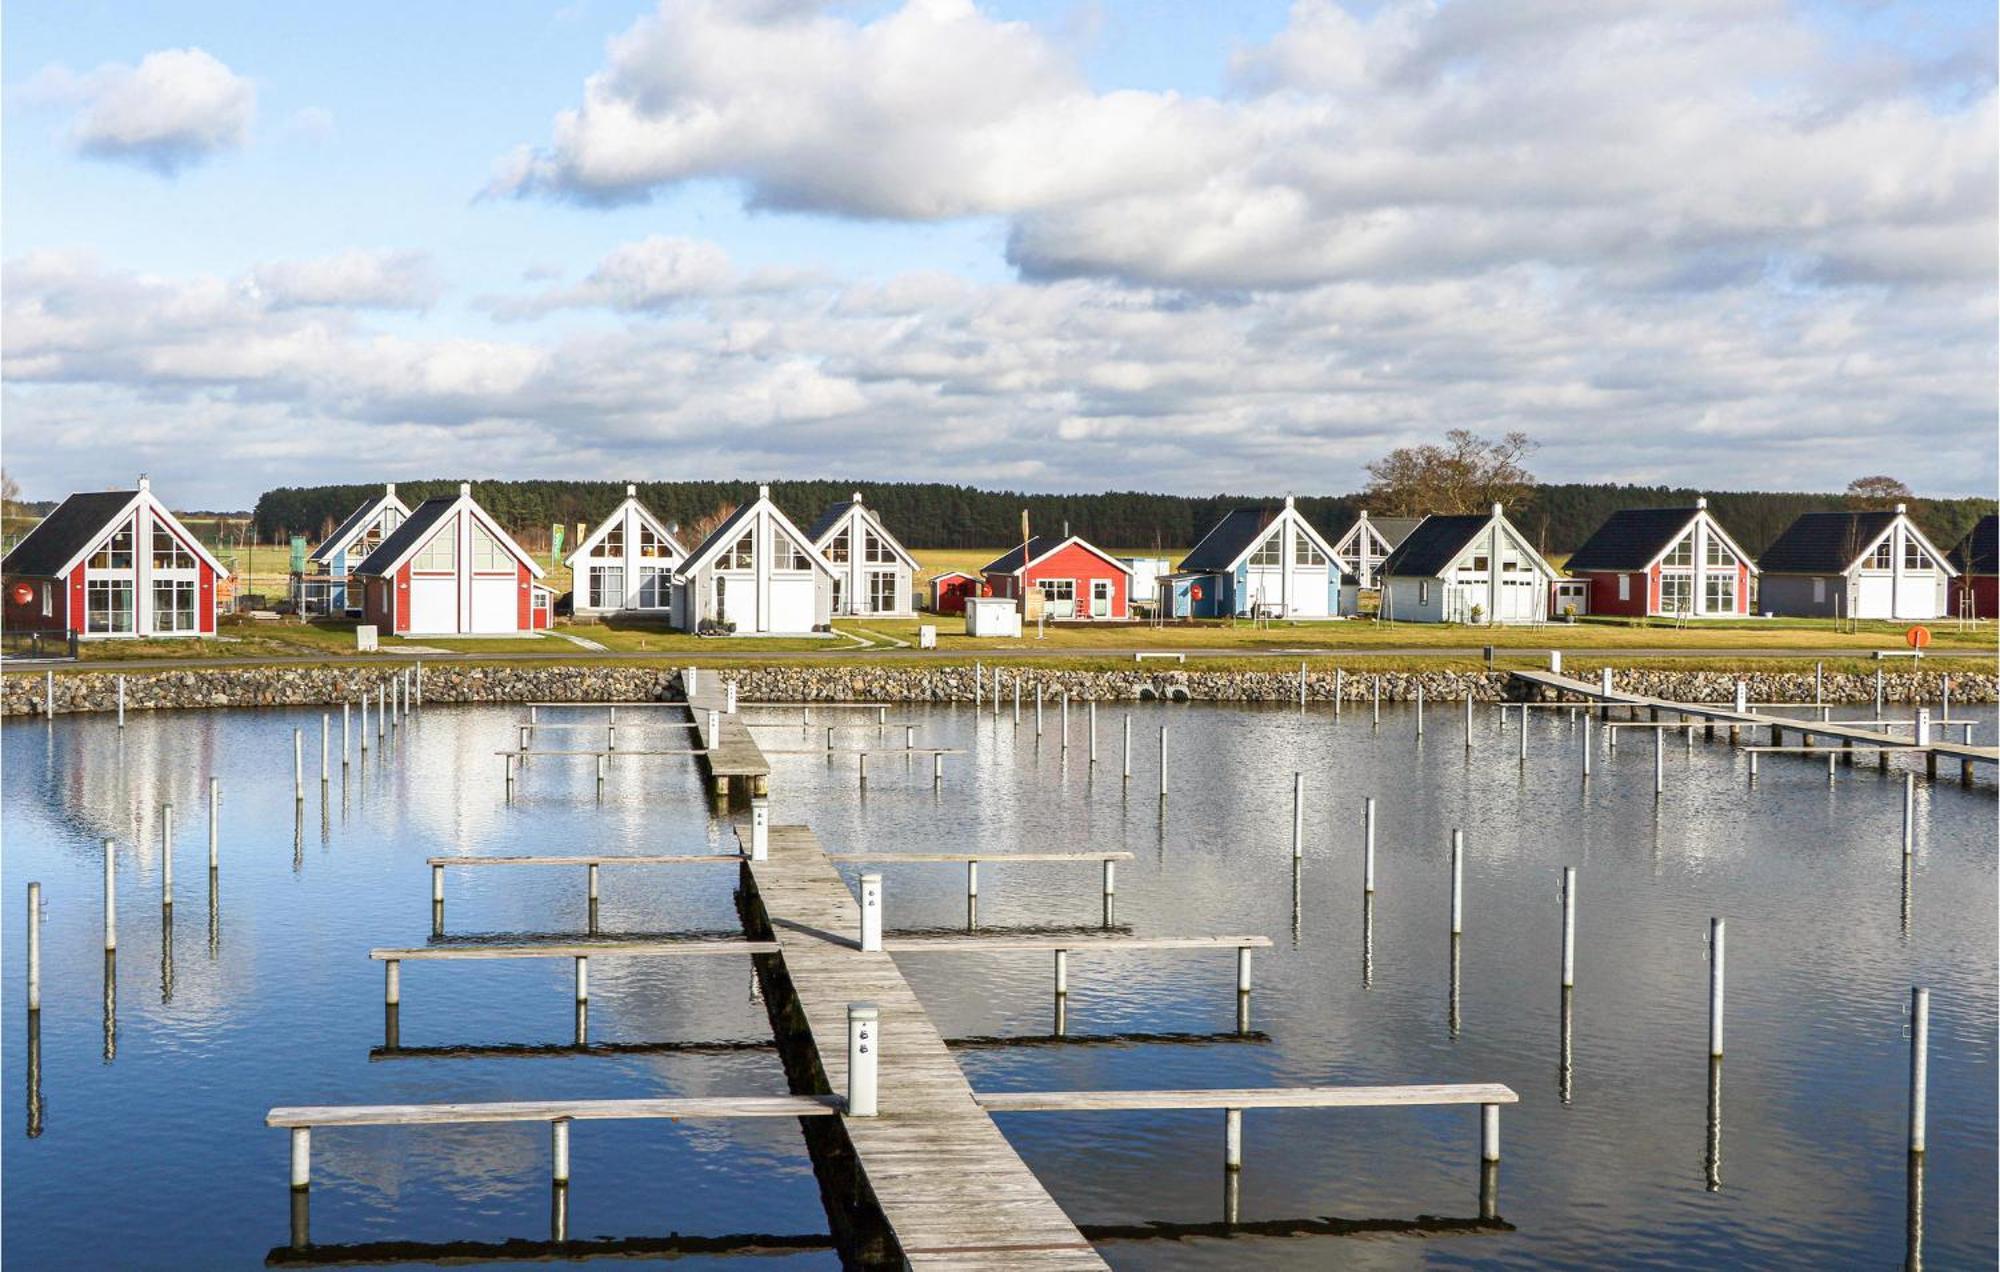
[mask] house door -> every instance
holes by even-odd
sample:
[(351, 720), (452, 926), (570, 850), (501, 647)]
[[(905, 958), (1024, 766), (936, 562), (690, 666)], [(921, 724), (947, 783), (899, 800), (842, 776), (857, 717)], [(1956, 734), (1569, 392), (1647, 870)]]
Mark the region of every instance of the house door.
[(1865, 619), (1876, 618), (1885, 619), (1895, 615), (1894, 580), (1889, 574), (1864, 574), (1860, 576), (1851, 616)]
[(472, 619), (470, 630), (479, 633), (511, 633), (519, 630), (517, 580), (514, 576), (502, 577), (476, 577), (471, 583)]
[(1291, 576), (1290, 599), (1291, 616), (1304, 617), (1326, 617), (1329, 613), (1329, 578), (1326, 566), (1301, 568), (1293, 571)]
[(1108, 618), (1111, 614), (1113, 583), (1109, 580), (1092, 580), (1091, 585), (1090, 616), (1094, 618)]
[(458, 632), (457, 598), (457, 581), (454, 577), (432, 578), (418, 577), (411, 580), (409, 596), (410, 610), (406, 630), (411, 632), (447, 634)]
[(773, 578), (770, 583), (770, 621), (760, 629), (775, 632), (810, 632), (814, 624), (814, 603), (816, 582), (812, 577), (799, 579)]

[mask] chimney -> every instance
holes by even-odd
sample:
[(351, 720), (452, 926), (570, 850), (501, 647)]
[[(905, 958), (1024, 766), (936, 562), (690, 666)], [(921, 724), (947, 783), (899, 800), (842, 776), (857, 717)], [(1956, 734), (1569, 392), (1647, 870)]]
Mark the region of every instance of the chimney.
[(856, 490), (852, 496), (852, 502), (856, 504), (861, 504), (863, 500), (862, 492)]
[(389, 497), (394, 497), (396, 492), (395, 483), (391, 482), (385, 484), (385, 494)]
[[(1897, 503), (1893, 509), (1898, 515), (1902, 515), (1906, 513), (1906, 505), (1903, 503)], [(144, 483), (142, 478), (142, 488)]]
[(626, 489), (628, 498), (636, 498), (636, 484), (628, 483)]
[(1503, 515), (1502, 504), (1496, 501), (1491, 505), (1491, 513), (1494, 518), (1499, 518)]
[(1704, 496), (1697, 497), (1696, 505), (1697, 509), (1706, 509), (1708, 505), (1708, 499)]
[(770, 491), (768, 484), (760, 484), (758, 488), (758, 495), (760, 499), (768, 499)]
[(460, 497), (470, 497), (470, 482), (460, 482)]
[(143, 473), (139, 475), (137, 485), (139, 490), (143, 492), (150, 490), (150, 484), (148, 476)]

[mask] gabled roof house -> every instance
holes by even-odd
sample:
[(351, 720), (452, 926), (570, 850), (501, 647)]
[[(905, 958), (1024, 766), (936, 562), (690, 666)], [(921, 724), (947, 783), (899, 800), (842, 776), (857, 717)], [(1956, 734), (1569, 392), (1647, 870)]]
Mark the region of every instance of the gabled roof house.
[(910, 616), (914, 613), (913, 580), (919, 563), (883, 525), (878, 513), (864, 506), (862, 493), (856, 490), (850, 499), (830, 502), (808, 535), (834, 570), (831, 612), (836, 615)]
[(1991, 619), (2000, 614), (2000, 518), (1990, 514), (1981, 518), (1974, 527), (1950, 552), (1947, 559), (1959, 573), (1958, 583), (1950, 590), (1951, 614), (1956, 617)]
[(1379, 566), (1424, 518), (1419, 517), (1372, 517), (1365, 508), (1350, 527), (1333, 543), (1333, 557), (1345, 572), (1353, 576), (1358, 587), (1371, 589), (1378, 586)]
[(1782, 615), (1894, 620), (1931, 619), (1946, 614), (1950, 581), (1958, 572), (1907, 515), (1906, 505), (1898, 504), (1891, 510), (1813, 512), (1800, 515), (1765, 551), (1757, 562), (1762, 572), (1759, 606), (1763, 611)]
[(1739, 617), (1750, 614), (1750, 582), (1758, 567), (1708, 510), (1705, 496), (1691, 507), (1623, 510), (1612, 513), (1566, 563), (1570, 573), (1589, 582), (1588, 613), (1638, 616)]
[(1488, 514), (1427, 516), (1383, 562), (1381, 618), (1402, 621), (1505, 624), (1545, 622), (1556, 572), (1507, 518), (1497, 502)]
[(739, 635), (800, 635), (826, 629), (830, 623), (834, 570), (809, 539), (770, 499), (768, 486), (758, 486), (758, 497), (741, 505), (688, 555), (676, 577), (686, 589), (681, 626), (689, 631), (729, 631)]
[(308, 571), (293, 577), (293, 602), (300, 613), (359, 614), (362, 608), (361, 588), (348, 588), (351, 569), (362, 561), (409, 516), (410, 509), (397, 495), (394, 483), (388, 483), (381, 494), (363, 502), (342, 523), (307, 556)]
[(572, 611), (577, 614), (632, 613), (656, 617), (675, 626), (684, 626), (683, 606), (675, 574), (688, 555), (672, 531), (638, 499), (635, 485), (627, 484), (625, 499), (582, 538), (564, 560), (573, 578)]
[(153, 495), (148, 478), (141, 476), (136, 489), (73, 494), (42, 520), (0, 562), (5, 587), (4, 624), (9, 631), (73, 632), (83, 638), (194, 637), (215, 634), (219, 583), (230, 571)]
[[(1050, 621), (1079, 619), (1118, 620), (1128, 619), (1132, 570), (1127, 564), (1074, 535), (1066, 537), (1034, 536), (981, 568), (988, 596), (1021, 599), (1031, 590), (1039, 594), (1041, 615)], [(1025, 616), (1033, 618), (1033, 604), (1022, 607)]]
[(1282, 505), (1233, 509), (1205, 534), (1179, 566), (1168, 585), (1174, 616), (1261, 616), (1289, 619), (1337, 616), (1343, 570), (1335, 563), (1333, 548), (1297, 509), (1289, 495)]
[(549, 625), (553, 594), (540, 580), (545, 571), (472, 497), (469, 483), (461, 483), (458, 495), (426, 499), (351, 572), (362, 586), (364, 619), (385, 634), (433, 636), (526, 634)]

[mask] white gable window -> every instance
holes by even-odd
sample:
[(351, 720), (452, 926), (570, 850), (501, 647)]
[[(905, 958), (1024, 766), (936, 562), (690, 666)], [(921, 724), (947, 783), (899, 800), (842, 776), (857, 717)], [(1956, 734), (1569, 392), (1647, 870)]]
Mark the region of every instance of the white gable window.
[(649, 609), (665, 609), (671, 606), (671, 573), (663, 568), (642, 566), (639, 571), (639, 607)]
[(638, 542), (638, 556), (643, 559), (663, 559), (670, 556), (670, 549), (664, 536), (657, 532), (650, 526), (642, 522), (639, 527)]
[(156, 520), (152, 529), (151, 560), (152, 569), (156, 571), (177, 570), (191, 571), (197, 568), (197, 558), (163, 525)]
[(91, 633), (128, 634), (134, 631), (134, 607), (135, 585), (131, 579), (89, 579), (86, 583), (86, 630)]
[(447, 520), (416, 555), (412, 563), (412, 569), (417, 572), (430, 573), (451, 573), (457, 569), (457, 537), (455, 531), (455, 522)]
[(89, 559), (88, 568), (92, 570), (130, 570), (134, 568), (135, 525), (133, 519), (129, 519), (110, 536)]
[(1618, 577), (1618, 601), (1627, 602), (1631, 599), (1631, 575), (1621, 573)]
[(1276, 567), (1284, 565), (1282, 539), (1280, 534), (1273, 531), (1258, 547), (1249, 560), (1249, 565), (1264, 567)]
[(1308, 536), (1300, 533), (1297, 538), (1297, 547), (1296, 562), (1300, 565), (1310, 567), (1323, 567), (1327, 565), (1327, 559)]
[(1907, 537), (1904, 542), (1903, 567), (1905, 571), (1924, 571), (1933, 569), (1933, 563), (1914, 537)]
[(1661, 612), (1668, 614), (1682, 614), (1692, 612), (1693, 586), (1691, 576), (1684, 574), (1663, 574), (1661, 580)]
[(196, 582), (188, 579), (156, 579), (152, 585), (153, 609), (153, 630), (158, 633), (192, 632), (196, 630)]
[(847, 564), (850, 559), (850, 531), (844, 526), (829, 542), (824, 554), (830, 562), (837, 564)]
[(1867, 563), (1868, 568), (1886, 570), (1892, 569), (1893, 563), (1893, 547), (1890, 538), (1885, 537), (1873, 550)]
[(1667, 567), (1691, 567), (1694, 560), (1692, 532), (1674, 544), (1663, 559), (1662, 564)]
[(612, 566), (594, 566), (588, 572), (588, 603), (591, 608), (618, 608), (624, 605), (624, 573), (622, 567)]
[(787, 536), (780, 536), (773, 568), (794, 571), (809, 571), (812, 567), (810, 559), (804, 550)]
[(750, 570), (755, 569), (754, 532), (747, 530), (723, 556), (719, 568), (730, 570)]
[(1733, 567), (1737, 565), (1736, 557), (1719, 536), (1711, 533), (1706, 541), (1705, 560), (1707, 565), (1719, 567)]
[(599, 544), (594, 555), (609, 558), (623, 558), (625, 551), (622, 512), (612, 524)]
[(870, 564), (893, 564), (896, 559), (888, 543), (880, 536), (864, 530), (865, 560)]
[(471, 528), (471, 551), (473, 570), (479, 573), (513, 573), (517, 566), (512, 555), (497, 538), (475, 521)]

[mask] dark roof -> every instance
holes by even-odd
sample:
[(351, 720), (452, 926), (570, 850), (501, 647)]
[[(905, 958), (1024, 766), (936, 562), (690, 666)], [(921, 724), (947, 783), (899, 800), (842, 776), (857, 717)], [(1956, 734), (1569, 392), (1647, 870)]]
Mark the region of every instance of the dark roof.
[(1475, 536), (1492, 521), (1490, 514), (1429, 515), (1404, 539), (1382, 564), (1379, 571), (1382, 575), (1425, 577), (1437, 575), (1451, 563)]
[(71, 494), (5, 555), (0, 567), (7, 573), (39, 577), (54, 577), (105, 530), (113, 518), (135, 498), (136, 490)]
[(816, 544), (855, 506), (854, 500), (836, 500), (828, 504), (818, 519), (807, 533), (807, 537)]
[(1964, 574), (1994, 575), (2000, 573), (2000, 517), (1988, 515), (1983, 517), (1949, 554), (1950, 562)]
[(1634, 571), (1643, 569), (1664, 552), (1689, 526), (1702, 510), (1690, 507), (1661, 509), (1628, 509), (1613, 512), (1568, 560), (1567, 567), (1572, 573), (1582, 571)]
[(364, 503), (346, 518), (310, 555), (309, 559), (317, 561), (330, 558), (332, 550), (350, 535), (358, 530), (364, 521), (385, 499), (387, 495), (378, 495)]
[(1873, 542), (1894, 523), (1899, 514), (1893, 511), (1839, 512), (1802, 513), (1764, 552), (1757, 563), (1763, 572), (1801, 574), (1844, 573)]
[(1031, 560), (1055, 549), (1065, 540), (1049, 536), (1037, 535), (1030, 538), (1025, 545), (1018, 545), (1002, 556), (982, 567), (981, 573), (1006, 573), (1022, 568), (1024, 560)]
[(351, 572), (366, 575), (378, 575), (389, 569), (406, 551), (421, 542), (458, 501), (459, 496), (439, 496), (424, 501)]
[(1408, 536), (1426, 518), (1420, 517), (1403, 517), (1369, 518), (1370, 525), (1384, 540), (1391, 550), (1399, 546)]
[(751, 499), (743, 502), (698, 545), (688, 555), (681, 568), (685, 569), (691, 563), (701, 560), (707, 553), (712, 545), (720, 541), (733, 541), (742, 523), (754, 514), (759, 499)]
[(1226, 569), (1249, 548), (1280, 514), (1281, 509), (1274, 507), (1254, 508), (1246, 507), (1232, 510), (1202, 537), (1187, 557), (1183, 559), (1178, 568), (1182, 570), (1213, 571)]

